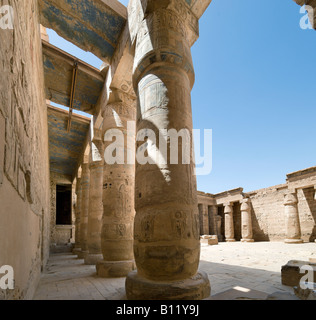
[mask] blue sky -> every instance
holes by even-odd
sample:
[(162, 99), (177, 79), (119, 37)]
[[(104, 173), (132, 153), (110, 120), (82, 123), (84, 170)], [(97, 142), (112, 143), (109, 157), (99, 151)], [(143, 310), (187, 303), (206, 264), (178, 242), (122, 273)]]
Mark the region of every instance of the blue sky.
[[(316, 32), (312, 30), (301, 30), (300, 21), (304, 14), (300, 13), (300, 7), (291, 0), (267, 0), (263, 1), (243, 0), (213, 0), (200, 22), (200, 38), (192, 48), (196, 79), (192, 94), (194, 129), (213, 129), (213, 169), (209, 176), (198, 176), (198, 189), (205, 192), (216, 193), (242, 186), (246, 192), (283, 183), (288, 173), (316, 165), (316, 149), (315, 132), (316, 112), (314, 95), (315, 89), (314, 71), (316, 70), (316, 62), (313, 58), (316, 51)], [(51, 43), (56, 45), (97, 67), (101, 65), (100, 60), (90, 54), (85, 53), (57, 37), (53, 32), (49, 31)]]

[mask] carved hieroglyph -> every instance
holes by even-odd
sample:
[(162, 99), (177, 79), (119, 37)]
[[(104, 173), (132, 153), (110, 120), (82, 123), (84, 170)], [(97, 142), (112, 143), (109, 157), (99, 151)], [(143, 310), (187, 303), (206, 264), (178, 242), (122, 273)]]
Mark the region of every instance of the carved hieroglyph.
[[(167, 140), (168, 156), (163, 163), (151, 159), (153, 164), (144, 164), (136, 163), (135, 196), (136, 215), (135, 220), (134, 252), (137, 270), (129, 274), (126, 281), (126, 292), (129, 299), (202, 299), (210, 295), (210, 284), (206, 274), (198, 271), (200, 253), (199, 230), (199, 218), (196, 188), (196, 178), (194, 174), (194, 162), (192, 151), (190, 164), (170, 164), (170, 141)], [(179, 1), (150, 1), (145, 17), (142, 21), (137, 34), (134, 68), (134, 86), (138, 96), (137, 131), (151, 129), (159, 137), (159, 130), (176, 129), (178, 133), (184, 127), (190, 132), (192, 140), (192, 117), (190, 93), (194, 82), (194, 73), (189, 43), (187, 37), (187, 25), (183, 15), (177, 11)], [(137, 151), (149, 145), (155, 145), (149, 136), (146, 143), (137, 143)], [(182, 139), (179, 139), (179, 150), (182, 150)]]
[[(98, 262), (96, 266), (98, 276), (103, 277), (124, 277), (135, 268), (133, 248), (133, 223), (135, 214), (134, 201), (135, 164), (127, 164), (127, 153), (135, 151), (128, 148), (135, 148), (135, 133), (127, 132), (127, 121), (135, 121), (136, 114), (135, 99), (119, 91), (114, 90), (112, 94), (113, 99), (110, 100), (103, 113), (103, 136), (113, 130), (119, 132), (124, 138), (124, 142), (115, 151), (116, 155), (119, 153), (124, 155), (122, 163), (109, 164), (105, 160), (103, 170), (103, 216), (101, 236), (101, 247), (103, 256), (103, 260)], [(105, 158), (107, 150), (114, 141), (104, 141)]]
[(103, 210), (103, 205), (102, 201), (103, 195), (103, 167), (104, 163), (103, 158), (103, 144), (101, 139), (94, 139), (91, 143), (91, 149), (89, 165), (90, 175), (89, 203), (88, 226), (87, 235), (87, 239), (88, 253), (85, 257), (85, 264), (95, 265), (99, 260), (102, 260), (101, 243), (101, 233)]

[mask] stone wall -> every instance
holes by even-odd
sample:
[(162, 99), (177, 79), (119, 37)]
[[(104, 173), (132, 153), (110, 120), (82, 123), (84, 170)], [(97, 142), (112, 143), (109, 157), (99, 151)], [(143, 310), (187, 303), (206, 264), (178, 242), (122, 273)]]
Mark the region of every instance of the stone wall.
[(15, 289), (0, 292), (0, 299), (28, 299), (32, 297), (39, 280), (41, 270), (46, 264), (49, 254), (49, 163), (47, 117), (44, 92), (44, 81), (40, 31), (38, 20), (38, 5), (36, 0), (0, 0), (0, 6), (8, 5), (13, 8), (13, 29), (0, 29), (0, 130), (0, 266), (9, 265), (14, 269)]
[(284, 203), (284, 197), (287, 191), (287, 185), (281, 185), (273, 187), (259, 190), (253, 192), (249, 194), (251, 199), (252, 207), (253, 236), (255, 241), (283, 241), (286, 237), (286, 227)]
[[(253, 236), (254, 241), (283, 241), (287, 238), (287, 233), (286, 229), (287, 221), (284, 204), (285, 196), (288, 192), (294, 192), (297, 196), (298, 203), (297, 204), (301, 234), (301, 239), (307, 242), (314, 242), (316, 238), (316, 199), (315, 195), (316, 177), (316, 167), (306, 169), (293, 173), (287, 175), (287, 183), (267, 188), (245, 193), (242, 188), (226, 191), (215, 195), (198, 192), (198, 201), (200, 205), (207, 204), (210, 208), (214, 207), (214, 201), (217, 208), (217, 213), (224, 217), (221, 207), (231, 203), (233, 209), (234, 227), (235, 238), (238, 242), (241, 237), (241, 221), (240, 202), (245, 198), (250, 198)], [(224, 228), (222, 224), (221, 231), (217, 231), (217, 235), (223, 234)], [(200, 221), (201, 229), (204, 223)], [(223, 218), (221, 223), (226, 223)], [(214, 219), (209, 216), (210, 220)]]

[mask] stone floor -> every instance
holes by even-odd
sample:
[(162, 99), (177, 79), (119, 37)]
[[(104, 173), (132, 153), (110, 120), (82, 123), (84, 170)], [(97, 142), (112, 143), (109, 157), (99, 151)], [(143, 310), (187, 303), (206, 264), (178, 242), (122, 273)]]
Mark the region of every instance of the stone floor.
[[(293, 294), (293, 288), (281, 285), (281, 266), (286, 264), (290, 260), (302, 260), (307, 261), (316, 255), (316, 243), (308, 243), (291, 245), (280, 242), (269, 242), (247, 243), (237, 242), (233, 243), (221, 243), (215, 246), (201, 245), (201, 258), (200, 269), (208, 273), (212, 289), (211, 299), (218, 300), (249, 299), (256, 299), (261, 300), (266, 299), (268, 295), (278, 292), (280, 297), (284, 294)], [(125, 278), (113, 279), (103, 279), (96, 276), (95, 266), (85, 266), (83, 260), (77, 259), (75, 255), (63, 254), (52, 254), (40, 282), (33, 300), (126, 300), (125, 293)]]

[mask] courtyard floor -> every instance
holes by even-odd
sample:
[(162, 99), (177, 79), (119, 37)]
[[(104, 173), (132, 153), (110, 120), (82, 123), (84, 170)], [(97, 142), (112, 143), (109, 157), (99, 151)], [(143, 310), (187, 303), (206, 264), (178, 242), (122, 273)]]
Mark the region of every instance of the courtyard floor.
[[(236, 242), (234, 243), (220, 243), (214, 246), (201, 245), (200, 269), (208, 274), (211, 284), (211, 295), (210, 300), (225, 300), (252, 299), (263, 300), (276, 292), (281, 293), (276, 299), (283, 295), (293, 294), (293, 288), (281, 284), (281, 267), (291, 260), (299, 260), (308, 261), (312, 257), (316, 258), (316, 243), (292, 244), (286, 244), (282, 242), (268, 242), (246, 243)], [(97, 278), (95, 266), (84, 265), (84, 261), (71, 254), (52, 254), (41, 278), (40, 282), (33, 300), (126, 300), (125, 291), (125, 278), (109, 279)]]

